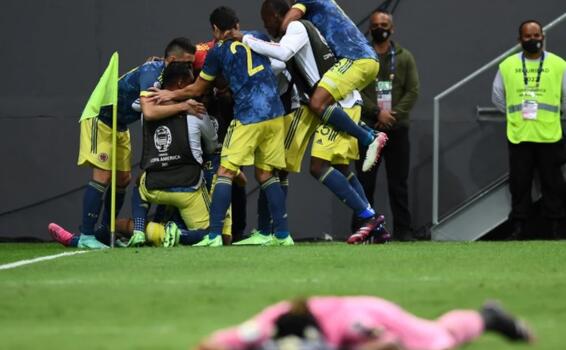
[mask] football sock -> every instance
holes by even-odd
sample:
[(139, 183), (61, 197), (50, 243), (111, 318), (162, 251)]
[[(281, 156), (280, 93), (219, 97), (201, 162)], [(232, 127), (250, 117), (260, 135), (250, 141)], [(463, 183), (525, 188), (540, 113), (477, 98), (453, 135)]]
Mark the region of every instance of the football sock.
[(76, 247), (78, 246), (79, 238), (80, 240), (80, 235), (73, 235), (73, 237), (69, 243), (68, 247)]
[(333, 167), (330, 167), (318, 180), (322, 183), (343, 202), (354, 211), (357, 216), (363, 219), (366, 219), (375, 215), (372, 209), (368, 207), (367, 203), (361, 198), (350, 184), (344, 175)]
[(282, 180), (280, 178), (280, 185), (282, 190), (284, 194), (284, 196), (285, 202), (288, 194), (289, 182), (288, 178), (286, 178)]
[(94, 235), (94, 228), (99, 216), (102, 204), (102, 199), (106, 186), (102, 184), (95, 181), (90, 181), (87, 186), (83, 198), (83, 208), (82, 223), (79, 229), (80, 229), (81, 234), (90, 235)]
[(218, 176), (213, 192), (210, 213), (210, 226), (209, 239), (213, 239), (220, 235), (221, 235), (227, 211), (231, 203), (232, 185), (232, 181), (229, 177)]
[(266, 181), (261, 185), (261, 189), (264, 191), (269, 205), (269, 210), (273, 217), (273, 222), (275, 230), (275, 236), (279, 239), (283, 239), (289, 236), (288, 224), (285, 200), (283, 191), (281, 188), (279, 180), (277, 177), (273, 176)]
[(267, 198), (263, 189), (260, 189), (260, 193), (259, 193), (257, 205), (258, 205), (258, 223), (257, 228), (261, 233), (265, 235), (269, 235), (272, 233), (271, 224), (271, 217)]
[(352, 171), (351, 171), (347, 177), (348, 182), (360, 197), (366, 204), (366, 206), (369, 206), (369, 202), (367, 198), (364, 190), (362, 185), (359, 181), (359, 180)]
[(338, 131), (342, 131), (356, 138), (363, 146), (367, 146), (372, 143), (375, 137), (373, 133), (368, 131), (361, 127), (352, 120), (349, 115), (336, 105), (331, 105), (325, 109), (322, 117), (322, 121), (331, 125)]
[(197, 243), (201, 241), (206, 235), (208, 231), (209, 230), (192, 230), (180, 229), (181, 233), (180, 235), (179, 242), (182, 245), (192, 245)]
[[(111, 190), (112, 189), (108, 188), (104, 200), (104, 206), (102, 219), (101, 223), (103, 226), (110, 227), (111, 207)], [(126, 188), (118, 187), (116, 189), (116, 203), (115, 214), (117, 218), (125, 199), (126, 192)]]
[(138, 187), (134, 187), (132, 194), (132, 198), (131, 202), (132, 208), (132, 213), (134, 224), (134, 231), (146, 232), (145, 231), (147, 212), (149, 207), (148, 203), (143, 201), (140, 195)]

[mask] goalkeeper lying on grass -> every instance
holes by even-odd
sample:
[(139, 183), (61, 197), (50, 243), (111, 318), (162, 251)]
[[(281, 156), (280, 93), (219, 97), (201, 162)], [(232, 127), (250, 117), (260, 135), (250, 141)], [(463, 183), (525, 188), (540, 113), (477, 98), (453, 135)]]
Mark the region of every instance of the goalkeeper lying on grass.
[(471, 310), (453, 310), (434, 320), (422, 319), (404, 310), (394, 303), (375, 297), (358, 296), (360, 297), (312, 297), (306, 300), (279, 303), (269, 307), (248, 321), (236, 327), (218, 331), (197, 346), (197, 350), (243, 350), (247, 349), (278, 350), (326, 350), (345, 349), (368, 350), (444, 350), (457, 348), (476, 339), (485, 332), (495, 332), (512, 341), (521, 342), (530, 342), (534, 339), (527, 326), (502, 310), (497, 303), (486, 303), (479, 311)]

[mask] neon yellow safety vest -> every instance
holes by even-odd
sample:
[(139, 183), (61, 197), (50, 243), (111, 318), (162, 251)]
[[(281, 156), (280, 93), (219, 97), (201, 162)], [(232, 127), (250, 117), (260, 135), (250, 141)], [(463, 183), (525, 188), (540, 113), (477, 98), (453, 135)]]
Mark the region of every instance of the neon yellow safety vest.
[[(528, 88), (525, 87), (524, 77), (521, 57), (522, 53), (511, 56), (504, 60), (498, 67), (504, 83), (506, 99), (507, 137), (510, 142), (516, 144), (523, 142), (552, 143), (560, 140), (562, 136), (562, 131), (560, 118), (562, 83), (566, 67), (566, 63), (562, 58), (546, 51), (538, 89), (536, 86), (537, 72), (539, 68), (539, 61), (525, 59), (527, 72)], [(524, 100), (535, 100), (538, 105), (536, 119), (524, 119), (522, 112)], [(526, 91), (534, 91), (535, 96), (530, 96)]]

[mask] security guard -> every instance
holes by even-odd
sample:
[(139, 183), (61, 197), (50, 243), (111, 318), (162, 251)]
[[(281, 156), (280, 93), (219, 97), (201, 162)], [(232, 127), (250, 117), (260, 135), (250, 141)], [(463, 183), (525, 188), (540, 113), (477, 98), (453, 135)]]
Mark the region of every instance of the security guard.
[(563, 157), (562, 129), (560, 117), (566, 83), (566, 63), (562, 58), (543, 49), (544, 34), (540, 23), (534, 20), (528, 20), (519, 25), (519, 41), (523, 49), (520, 53), (510, 56), (501, 63), (493, 85), (492, 100), (495, 106), (507, 115), (507, 135), (509, 150), (509, 182), (512, 204), (510, 216), (514, 229), (509, 239), (519, 239), (524, 232), (525, 222), (528, 218), (532, 199), (531, 190), (533, 175), (536, 169), (540, 177), (542, 197), (542, 213), (551, 223), (552, 233), (556, 238), (559, 222), (565, 215), (564, 205), (563, 180), (560, 168), (560, 162)]

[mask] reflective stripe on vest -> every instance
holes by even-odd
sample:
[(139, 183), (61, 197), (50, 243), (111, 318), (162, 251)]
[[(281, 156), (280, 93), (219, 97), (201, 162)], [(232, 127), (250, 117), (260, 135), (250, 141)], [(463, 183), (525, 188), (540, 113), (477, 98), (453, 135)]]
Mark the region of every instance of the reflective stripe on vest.
[[(507, 108), (507, 138), (512, 143), (529, 142), (550, 143), (559, 141), (562, 136), (562, 129), (560, 119), (560, 111), (562, 88), (562, 81), (566, 67), (566, 62), (559, 57), (551, 53), (546, 52), (542, 70), (540, 84), (537, 90), (535, 82), (540, 61), (526, 61), (528, 89), (525, 85), (521, 57), (522, 53), (516, 54), (507, 58), (500, 64), (499, 69), (504, 84)], [(524, 100), (535, 100), (538, 106), (536, 120), (527, 120), (523, 118), (523, 104)], [(528, 95), (528, 91), (535, 91), (536, 96), (532, 97)]]

